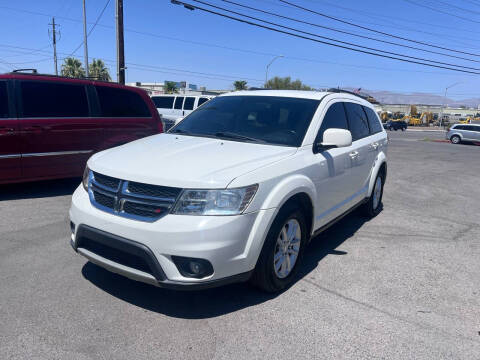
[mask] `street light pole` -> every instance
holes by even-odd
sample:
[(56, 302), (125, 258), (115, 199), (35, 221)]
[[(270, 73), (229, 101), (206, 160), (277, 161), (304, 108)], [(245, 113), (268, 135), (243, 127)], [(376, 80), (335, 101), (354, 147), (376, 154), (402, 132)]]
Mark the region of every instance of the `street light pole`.
[(268, 80), (268, 74), (269, 68), (274, 61), (279, 58), (283, 58), (285, 56), (281, 55), (277, 55), (279, 56), (276, 56), (270, 61), (266, 67), (265, 80), (265, 84), (264, 86), (265, 88)]
[(446, 87), (445, 90), (444, 97), (442, 103), (442, 109), (440, 118), (439, 123), (440, 127), (442, 126), (442, 122), (444, 114), (444, 108), (446, 100), (447, 94), (448, 89), (461, 83), (462, 82), (457, 82), (451, 85)]

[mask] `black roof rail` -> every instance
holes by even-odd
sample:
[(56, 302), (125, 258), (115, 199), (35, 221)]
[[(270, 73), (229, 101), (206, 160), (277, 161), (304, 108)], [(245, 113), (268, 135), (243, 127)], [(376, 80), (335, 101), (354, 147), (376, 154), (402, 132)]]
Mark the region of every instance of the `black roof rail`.
[(331, 88), (327, 90), (328, 92), (339, 93), (345, 93), (353, 95), (361, 98), (365, 100), (367, 99), (367, 96), (363, 96), (357, 93), (351, 91), (338, 88)]
[(12, 73), (18, 73), (27, 72), (29, 71), (33, 74), (38, 74), (37, 69), (31, 68), (26, 68), (24, 69), (18, 69), (12, 70)]

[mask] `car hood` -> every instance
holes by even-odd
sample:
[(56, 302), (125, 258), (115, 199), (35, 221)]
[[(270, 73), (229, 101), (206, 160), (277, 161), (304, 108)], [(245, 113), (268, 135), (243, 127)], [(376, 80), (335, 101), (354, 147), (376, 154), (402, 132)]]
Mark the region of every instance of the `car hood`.
[(121, 179), (166, 186), (186, 188), (226, 188), (230, 182), (237, 177), (292, 155), (296, 152), (297, 148), (223, 140), (211, 138), (188, 136), (173, 134), (161, 134), (139, 140), (95, 154), (88, 162), (89, 168), (100, 173)]

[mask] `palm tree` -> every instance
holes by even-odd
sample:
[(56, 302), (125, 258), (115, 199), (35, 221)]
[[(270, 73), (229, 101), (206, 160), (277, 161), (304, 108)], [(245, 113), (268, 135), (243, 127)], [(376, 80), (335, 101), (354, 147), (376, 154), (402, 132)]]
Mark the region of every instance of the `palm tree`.
[(99, 59), (93, 59), (93, 60), (89, 66), (89, 77), (95, 79), (95, 80), (110, 81), (112, 80), (108, 69), (105, 65), (103, 61)]
[(164, 93), (170, 94), (173, 93), (177, 93), (177, 90), (176, 83), (171, 81), (165, 81), (164, 86)]
[(77, 78), (81, 78), (85, 77), (85, 71), (83, 67), (82, 68), (82, 64), (78, 59), (71, 57), (67, 57), (61, 67), (61, 72), (62, 76), (69, 77)]
[(247, 90), (247, 81), (239, 80), (238, 80), (233, 83), (233, 84), (236, 91), (243, 90)]

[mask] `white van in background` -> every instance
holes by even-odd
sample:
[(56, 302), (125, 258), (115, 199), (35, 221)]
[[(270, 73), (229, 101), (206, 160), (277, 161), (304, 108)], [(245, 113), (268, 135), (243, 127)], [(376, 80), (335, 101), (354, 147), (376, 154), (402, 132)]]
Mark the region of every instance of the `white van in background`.
[(161, 115), (164, 126), (164, 131), (166, 131), (174, 125), (179, 120), (190, 113), (195, 109), (215, 96), (203, 95), (193, 95), (191, 96), (179, 94), (165, 94), (163, 95), (156, 95), (151, 97), (160, 115)]

